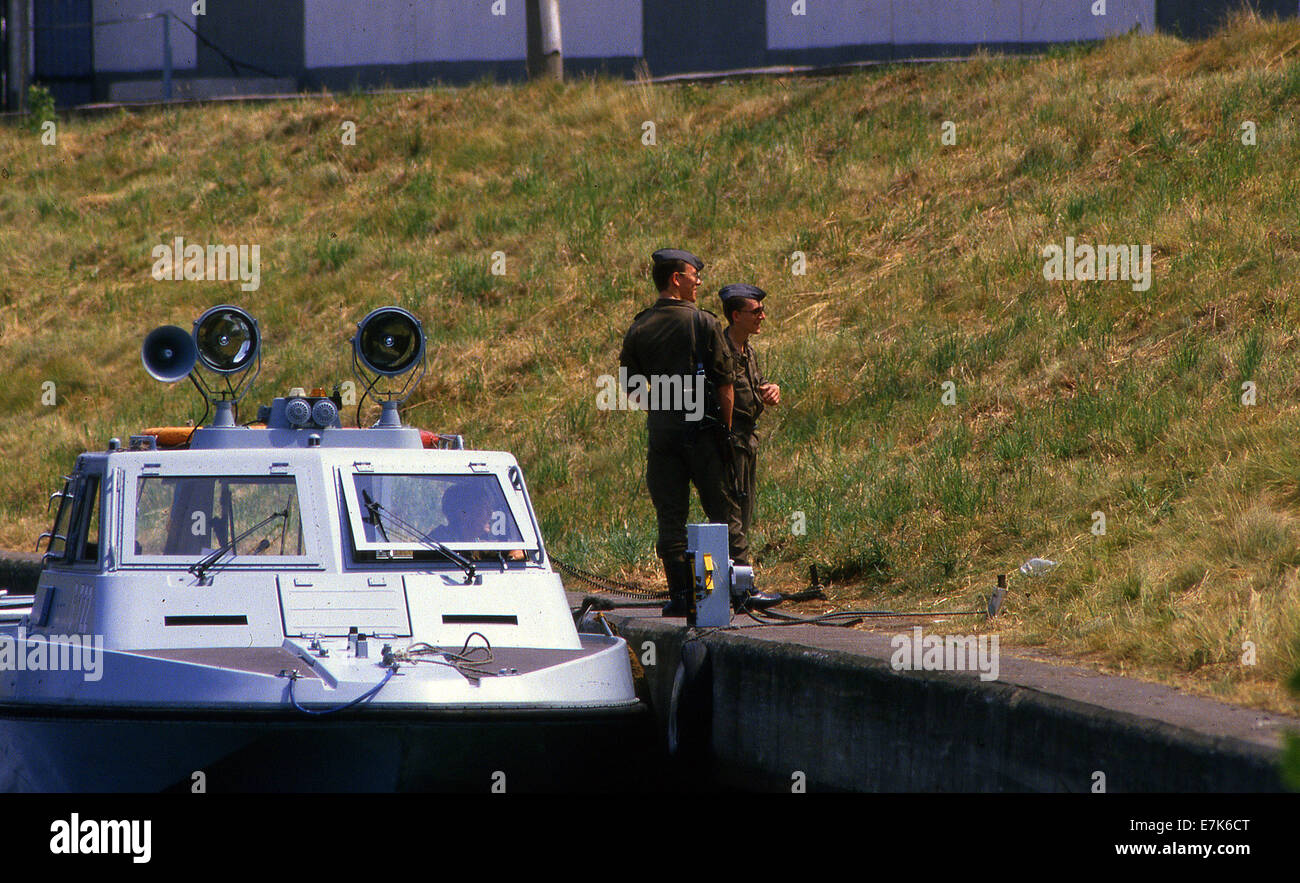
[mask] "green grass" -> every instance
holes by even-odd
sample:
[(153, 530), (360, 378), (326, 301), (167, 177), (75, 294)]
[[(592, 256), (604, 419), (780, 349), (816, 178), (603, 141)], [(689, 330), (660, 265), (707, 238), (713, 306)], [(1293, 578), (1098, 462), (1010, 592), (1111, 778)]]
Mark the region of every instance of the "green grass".
[[(1281, 685), (1300, 660), (1300, 477), (1295, 279), (1300, 268), (1300, 188), (1295, 181), (1300, 24), (1242, 19), (1204, 43), (1135, 35), (1038, 57), (881, 69), (835, 78), (657, 86), (597, 80), (386, 95), (313, 96), (289, 103), (195, 107), (61, 119), (55, 148), (24, 127), (0, 128), (0, 352), (0, 442), (11, 462), (0, 495), (0, 545), (25, 550), (47, 526), (44, 502), (77, 453), (148, 426), (200, 417), (203, 408), (185, 386), (165, 390), (140, 371), (138, 343), (155, 324), (188, 324), (208, 305), (233, 301), (255, 312), (266, 340), (256, 398), (349, 379), (346, 339), (368, 309), (395, 302), (420, 314), (432, 339), (429, 373), (406, 411), (411, 422), (519, 456), (554, 551), (586, 568), (655, 579), (653, 514), (644, 487), (644, 428), (640, 415), (595, 410), (596, 378), (615, 371), (622, 332), (652, 298), (647, 255), (671, 243), (703, 255), (707, 290), (751, 280), (771, 292), (759, 353), (784, 402), (764, 416), (756, 542), (767, 585), (794, 586), (817, 561), (838, 606), (975, 606), (1001, 572), (1014, 574), (1000, 629), (1005, 639), (1263, 706), (1297, 708)], [(261, 245), (261, 289), (246, 294), (234, 283), (153, 281), (150, 248), (179, 234), (189, 242)], [(1043, 278), (1043, 245), (1078, 242), (1152, 245), (1154, 285), (1140, 293), (1125, 282), (1049, 282)], [(1062, 562), (1049, 576), (1027, 581), (1014, 569), (1035, 554)], [(1236, 663), (1244, 640), (1258, 645), (1258, 665)], [(641, 145), (642, 121), (656, 121), (658, 145)], [(957, 145), (939, 143), (944, 120), (957, 123)], [(1242, 146), (1240, 124), (1258, 126), (1258, 145)], [(45, 380), (55, 382), (57, 406), (40, 405)], [(341, 144), (343, 121), (356, 122), (356, 146)], [(1243, 382), (1256, 383), (1257, 405), (1241, 404)], [(806, 254), (807, 274), (791, 275), (795, 250)], [(506, 274), (492, 274), (493, 253), (505, 254)], [(956, 405), (941, 404), (945, 381), (954, 384)]]

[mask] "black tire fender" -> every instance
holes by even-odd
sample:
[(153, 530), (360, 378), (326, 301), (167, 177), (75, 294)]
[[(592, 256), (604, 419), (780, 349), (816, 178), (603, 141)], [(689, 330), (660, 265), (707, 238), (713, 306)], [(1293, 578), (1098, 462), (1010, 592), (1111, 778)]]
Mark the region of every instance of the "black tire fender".
[(668, 752), (671, 757), (684, 760), (701, 760), (708, 756), (711, 746), (712, 714), (712, 666), (707, 647), (699, 640), (690, 640), (683, 644), (679, 661), (674, 677), (668, 712), (667, 733)]

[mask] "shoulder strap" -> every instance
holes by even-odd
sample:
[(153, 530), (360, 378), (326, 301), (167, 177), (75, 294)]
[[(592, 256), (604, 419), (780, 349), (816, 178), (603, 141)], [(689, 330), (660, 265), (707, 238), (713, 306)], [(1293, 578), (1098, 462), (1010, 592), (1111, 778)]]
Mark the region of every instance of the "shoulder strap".
[(704, 352), (702, 339), (703, 335), (700, 330), (700, 326), (704, 319), (701, 311), (697, 309), (697, 314), (693, 317), (692, 328), (692, 347), (695, 357), (695, 368), (697, 373), (703, 371), (704, 363)]

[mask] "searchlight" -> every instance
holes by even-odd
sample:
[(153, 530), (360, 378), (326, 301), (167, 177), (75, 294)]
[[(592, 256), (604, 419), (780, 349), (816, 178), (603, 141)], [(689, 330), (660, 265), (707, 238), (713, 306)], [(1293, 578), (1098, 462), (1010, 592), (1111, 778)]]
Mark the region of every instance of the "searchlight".
[[(397, 407), (408, 398), (425, 372), (426, 340), (420, 321), (409, 312), (398, 307), (384, 307), (372, 311), (358, 324), (356, 333), (352, 339), (353, 368), (364, 391), (357, 404), (357, 423), (359, 427), (361, 405), (368, 394), (380, 401), (381, 415), (376, 427), (388, 428), (402, 426)], [(397, 379), (405, 376), (405, 380), (397, 387)], [(378, 388), (385, 380), (389, 381), (385, 388)]]

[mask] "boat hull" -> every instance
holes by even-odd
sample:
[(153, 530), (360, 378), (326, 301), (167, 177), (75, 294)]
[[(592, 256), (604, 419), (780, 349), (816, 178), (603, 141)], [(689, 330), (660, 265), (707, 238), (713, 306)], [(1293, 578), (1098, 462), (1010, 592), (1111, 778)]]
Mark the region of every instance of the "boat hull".
[(192, 791), (254, 793), (291, 792), (576, 792), (638, 790), (654, 783), (603, 780), (612, 756), (647, 759), (657, 751), (649, 716), (640, 703), (611, 708), (556, 710), (393, 711), (375, 710), (309, 719), (300, 714), (159, 710), (80, 709), (73, 713), (50, 714), (47, 710), (0, 704), (0, 790), (10, 792), (72, 793)]

